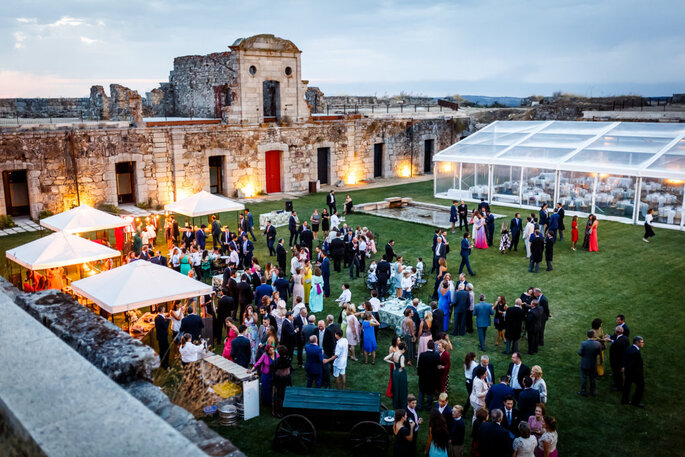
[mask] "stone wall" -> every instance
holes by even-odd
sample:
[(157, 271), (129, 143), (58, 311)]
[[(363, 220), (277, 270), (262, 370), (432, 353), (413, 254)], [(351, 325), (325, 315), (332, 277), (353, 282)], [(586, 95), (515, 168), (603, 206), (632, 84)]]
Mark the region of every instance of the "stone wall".
[(83, 116), (87, 117), (90, 103), (89, 98), (9, 98), (7, 99), (0, 99), (0, 118), (14, 118), (18, 116), (20, 118), (79, 118)]
[[(223, 125), (114, 129), (87, 129), (68, 131), (15, 132), (0, 134), (0, 170), (28, 169), (31, 214), (35, 218), (41, 210), (48, 209), (56, 213), (68, 209), (77, 201), (76, 188), (77, 181), (81, 203), (97, 206), (101, 203), (117, 204), (116, 162), (130, 162), (135, 164), (134, 182), (136, 201), (162, 205), (201, 190), (209, 190), (209, 156), (223, 156), (223, 194), (234, 197), (236, 190), (251, 186), (257, 192), (266, 190), (265, 155), (267, 151), (281, 151), (281, 189), (286, 192), (307, 191), (309, 181), (317, 181), (317, 147), (330, 147), (330, 182), (347, 181), (352, 174), (356, 181), (373, 179), (374, 143), (385, 143), (383, 178), (398, 176), (413, 161), (415, 175), (423, 173), (423, 142), (427, 139), (435, 139), (434, 152), (438, 151), (456, 142), (464, 128), (464, 120), (435, 118), (417, 120), (402, 119), (348, 119), (330, 122), (299, 124), (288, 126), (269, 124), (258, 127)], [(0, 210), (4, 212), (4, 190), (0, 187)]]
[(173, 102), (172, 112), (174, 116), (191, 117), (221, 118), (223, 109), (232, 105), (236, 90), (236, 78), (237, 72), (235, 56), (232, 52), (218, 52), (203, 56), (197, 55), (178, 57), (174, 59), (174, 68), (170, 75), (169, 86), (173, 88), (172, 94)]
[(305, 98), (311, 110), (311, 114), (325, 113), (326, 109), (326, 100), (322, 91), (317, 87), (313, 87), (309, 86), (305, 94)]
[(89, 113), (91, 118), (97, 119), (121, 121), (122, 120), (130, 121), (136, 126), (142, 124), (143, 116), (142, 98), (137, 92), (121, 85), (117, 84), (110, 84), (110, 97), (107, 96), (103, 87), (97, 85), (91, 87), (90, 96)]

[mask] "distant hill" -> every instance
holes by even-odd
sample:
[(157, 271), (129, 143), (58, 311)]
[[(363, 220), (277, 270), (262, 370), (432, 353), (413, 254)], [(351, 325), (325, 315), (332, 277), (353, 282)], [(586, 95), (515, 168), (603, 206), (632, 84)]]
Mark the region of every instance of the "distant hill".
[(491, 105), (496, 102), (504, 106), (509, 107), (519, 107), (522, 99), (517, 97), (496, 97), (476, 95), (461, 95), (461, 97), (467, 100), (477, 104), (481, 106), (487, 106)]

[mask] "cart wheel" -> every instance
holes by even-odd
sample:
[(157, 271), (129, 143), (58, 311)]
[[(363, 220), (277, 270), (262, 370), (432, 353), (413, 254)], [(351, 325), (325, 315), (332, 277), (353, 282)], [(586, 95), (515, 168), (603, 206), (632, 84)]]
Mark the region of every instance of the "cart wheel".
[(275, 431), (273, 445), (275, 450), (280, 451), (288, 450), (297, 453), (306, 453), (311, 451), (316, 441), (316, 432), (314, 426), (310, 420), (303, 416), (294, 414), (284, 417), (278, 424)]
[(352, 453), (356, 456), (372, 456), (385, 455), (388, 447), (388, 434), (384, 428), (378, 423), (369, 421), (365, 421), (357, 424), (353, 427), (350, 433), (350, 440)]

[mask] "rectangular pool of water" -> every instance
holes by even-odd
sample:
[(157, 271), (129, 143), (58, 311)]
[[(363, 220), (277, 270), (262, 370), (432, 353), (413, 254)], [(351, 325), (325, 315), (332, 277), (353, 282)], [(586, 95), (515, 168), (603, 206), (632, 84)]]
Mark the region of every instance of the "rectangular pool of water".
[[(430, 203), (420, 202), (416, 202), (409, 198), (392, 197), (379, 202), (366, 203), (354, 206), (353, 210), (358, 213), (373, 215), (431, 226), (446, 229), (451, 229), (450, 216), (450, 206), (439, 205)], [(505, 216), (492, 213), (497, 219)]]

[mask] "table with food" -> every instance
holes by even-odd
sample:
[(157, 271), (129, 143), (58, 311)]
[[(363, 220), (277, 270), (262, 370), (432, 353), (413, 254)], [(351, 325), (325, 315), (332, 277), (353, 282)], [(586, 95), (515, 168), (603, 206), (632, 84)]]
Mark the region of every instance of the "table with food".
[[(399, 298), (390, 298), (381, 303), (381, 307), (379, 309), (379, 314), (381, 322), (386, 324), (390, 327), (395, 329), (396, 334), (401, 335), (403, 334), (401, 327), (402, 322), (405, 317), (404, 312), (407, 307), (412, 301)], [(422, 302), (419, 302), (417, 309), (418, 314), (421, 319), (426, 311), (431, 309), (429, 306)]]

